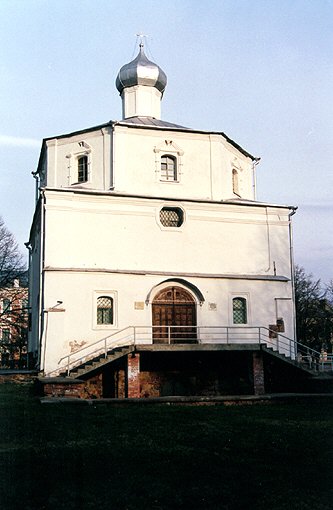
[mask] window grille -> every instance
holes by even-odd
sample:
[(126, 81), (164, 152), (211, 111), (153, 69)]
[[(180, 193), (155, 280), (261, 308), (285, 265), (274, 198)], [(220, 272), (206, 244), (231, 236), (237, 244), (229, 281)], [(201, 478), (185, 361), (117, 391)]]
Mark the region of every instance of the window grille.
[(78, 182), (86, 182), (88, 179), (88, 157), (86, 156), (80, 156), (78, 159)]
[(113, 299), (109, 297), (105, 296), (104, 296), (97, 298), (97, 324), (112, 324), (113, 322)]
[(183, 211), (179, 208), (171, 208), (165, 207), (160, 210), (160, 220), (161, 224), (165, 227), (180, 227), (183, 223), (184, 220), (183, 215)]
[(166, 181), (176, 181), (177, 179), (177, 165), (176, 158), (172, 156), (162, 156), (161, 159), (161, 169), (160, 176), (161, 180)]
[(247, 313), (246, 300), (247, 299), (238, 297), (233, 299), (233, 323), (236, 324), (246, 324), (247, 322)]

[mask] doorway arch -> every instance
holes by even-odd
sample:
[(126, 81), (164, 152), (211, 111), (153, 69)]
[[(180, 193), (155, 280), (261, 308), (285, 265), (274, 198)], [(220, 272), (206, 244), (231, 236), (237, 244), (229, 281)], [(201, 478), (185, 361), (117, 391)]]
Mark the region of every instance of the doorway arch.
[(153, 343), (197, 343), (196, 324), (196, 301), (190, 292), (184, 288), (176, 285), (171, 285), (162, 289), (158, 292), (153, 300), (152, 307)]

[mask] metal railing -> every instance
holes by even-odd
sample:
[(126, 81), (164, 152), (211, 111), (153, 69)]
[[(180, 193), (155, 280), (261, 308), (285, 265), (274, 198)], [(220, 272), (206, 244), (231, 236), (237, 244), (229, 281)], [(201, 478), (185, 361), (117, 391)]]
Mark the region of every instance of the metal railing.
[(313, 370), (333, 370), (333, 357), (328, 355), (324, 361), (320, 353), (277, 332), (261, 326), (160, 326), (128, 326), (62, 357), (58, 363), (59, 368), (48, 373), (47, 376), (57, 375), (65, 370), (68, 376), (71, 370), (95, 358), (107, 357), (110, 352), (117, 348), (144, 345), (158, 344), (162, 345), (207, 344), (255, 344), (264, 345), (290, 358), (300, 365), (305, 366)]

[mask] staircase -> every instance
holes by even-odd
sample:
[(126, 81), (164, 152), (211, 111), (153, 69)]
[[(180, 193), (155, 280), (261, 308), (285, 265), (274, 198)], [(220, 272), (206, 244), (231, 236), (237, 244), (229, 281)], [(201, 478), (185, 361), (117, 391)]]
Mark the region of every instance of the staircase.
[(301, 370), (306, 372), (310, 375), (314, 376), (318, 375), (318, 371), (317, 371), (312, 368), (310, 368), (308, 364), (297, 361), (297, 359), (293, 359), (290, 357), (273, 349), (274, 348), (264, 344), (261, 346), (261, 350), (279, 359), (284, 362), (289, 364)]
[(132, 345), (133, 346), (116, 347), (108, 351), (105, 357), (104, 353), (96, 356), (80, 365), (73, 368), (68, 371), (63, 372), (58, 375), (62, 376), (66, 376), (70, 377), (74, 379), (79, 378), (102, 367), (107, 364), (133, 352), (136, 348)]
[[(141, 346), (152, 346), (153, 351), (153, 344), (164, 344), (172, 349), (173, 343), (177, 345), (191, 343), (184, 340), (184, 333), (188, 328), (182, 332), (181, 326), (129, 326), (65, 356), (58, 361), (59, 368), (46, 374), (45, 377), (64, 376), (77, 379), (133, 352)], [(206, 350), (210, 345), (212, 349), (218, 345), (227, 345), (240, 348), (245, 345), (251, 344), (260, 347), (263, 351), (312, 375), (333, 377), (333, 356), (329, 355), (324, 359), (320, 353), (304, 345), (297, 343), (281, 334), (264, 327), (210, 326), (197, 326), (190, 329), (195, 329), (196, 346), (199, 350), (201, 344)], [(158, 331), (160, 338), (156, 335)]]

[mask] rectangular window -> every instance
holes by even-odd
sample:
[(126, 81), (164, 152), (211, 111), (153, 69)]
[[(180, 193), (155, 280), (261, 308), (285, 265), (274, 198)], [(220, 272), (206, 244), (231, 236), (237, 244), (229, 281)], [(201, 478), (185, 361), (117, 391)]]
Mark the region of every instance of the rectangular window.
[(9, 343), (10, 341), (10, 329), (6, 328), (2, 329), (2, 343), (5, 344)]
[(78, 158), (78, 182), (84, 182), (88, 181), (88, 157), (86, 156), (82, 156)]
[(233, 323), (236, 324), (246, 324), (247, 322), (247, 308), (246, 299), (241, 297), (238, 297), (233, 299)]
[(9, 312), (11, 309), (11, 303), (10, 299), (5, 299), (7, 298), (3, 299), (3, 312)]

